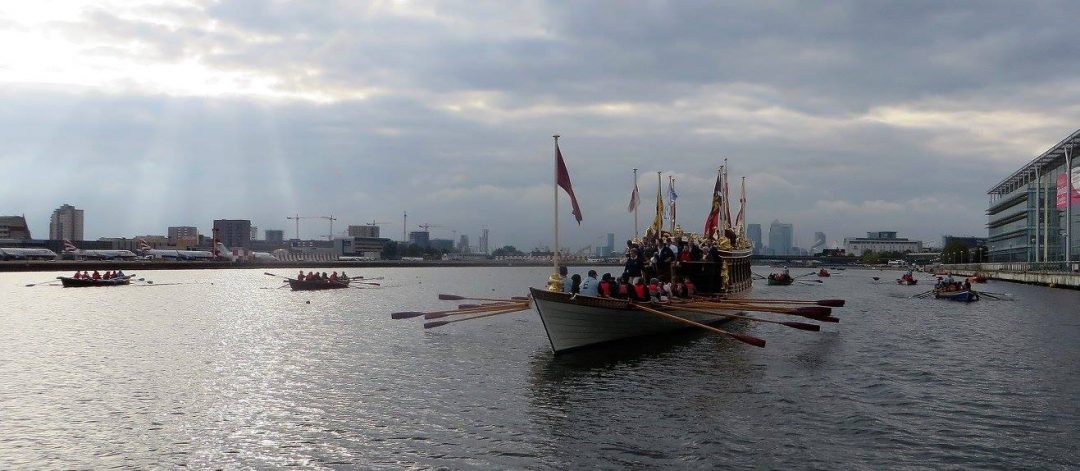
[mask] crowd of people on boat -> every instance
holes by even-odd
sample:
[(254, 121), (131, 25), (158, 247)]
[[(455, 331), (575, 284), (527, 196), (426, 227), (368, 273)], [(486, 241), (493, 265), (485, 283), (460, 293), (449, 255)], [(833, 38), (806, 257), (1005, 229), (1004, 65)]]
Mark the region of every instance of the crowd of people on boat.
[(783, 272), (777, 273), (772, 273), (767, 277), (773, 280), (780, 281), (784, 281), (793, 280), (790, 274), (789, 269), (785, 266), (782, 271)]
[(126, 278), (122, 270), (112, 271), (113, 270), (107, 271), (103, 274), (96, 270), (94, 270), (92, 274), (85, 271), (76, 271), (72, 278), (75, 279), (100, 280), (121, 279)]
[(330, 283), (337, 283), (339, 282), (344, 283), (348, 282), (349, 278), (344, 271), (340, 275), (335, 271), (328, 275), (326, 272), (312, 272), (310, 271), (305, 275), (302, 269), (298, 274), (297, 279), (299, 281), (320, 281)]
[(636, 278), (650, 279), (655, 278), (666, 281), (671, 281), (672, 273), (672, 268), (682, 262), (695, 261), (710, 261), (715, 262), (720, 260), (720, 252), (716, 245), (709, 241), (703, 246), (695, 239), (685, 240), (681, 237), (648, 235), (640, 242), (627, 240), (626, 245), (623, 277), (627, 276), (632, 280)]
[(568, 269), (564, 266), (560, 266), (560, 274), (562, 278), (562, 291), (566, 293), (605, 298), (636, 301), (666, 301), (672, 298), (689, 298), (696, 293), (696, 287), (690, 278), (673, 277), (672, 281), (664, 282), (655, 277), (649, 279), (647, 284), (642, 276), (632, 277), (626, 274), (617, 278), (608, 273), (598, 278), (596, 270), (589, 270), (583, 279), (578, 273), (567, 277)]
[(950, 274), (944, 277), (938, 277), (938, 281), (935, 285), (935, 290), (945, 292), (966, 291), (970, 291), (971, 287), (970, 281), (965, 278), (963, 282), (955, 281), (951, 274)]

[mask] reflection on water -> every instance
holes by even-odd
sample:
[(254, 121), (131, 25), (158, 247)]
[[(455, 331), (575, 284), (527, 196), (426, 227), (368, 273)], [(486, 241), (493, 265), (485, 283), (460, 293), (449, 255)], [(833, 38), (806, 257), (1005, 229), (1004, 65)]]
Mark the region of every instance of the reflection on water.
[(848, 298), (840, 324), (826, 324), (819, 333), (745, 323), (725, 325), (769, 340), (763, 350), (707, 333), (687, 331), (554, 356), (535, 313), (523, 312), (425, 330), (421, 320), (390, 320), (389, 311), (451, 308), (458, 303), (437, 301), (438, 292), (497, 297), (517, 296), (546, 280), (549, 268), (372, 269), (356, 275), (385, 276), (384, 288), (305, 292), (276, 289), (280, 282), (255, 270), (143, 272), (159, 286), (73, 289), (25, 286), (56, 274), (0, 274), (0, 468), (210, 467), (467, 468), (788, 468), (997, 467), (1067, 468), (1080, 466), (1069, 440), (1080, 425), (1077, 292), (991, 282), (986, 290), (1011, 293), (1016, 301), (963, 304), (908, 298), (926, 288), (873, 283), (878, 273), (847, 269), (816, 286), (754, 287), (757, 297)]

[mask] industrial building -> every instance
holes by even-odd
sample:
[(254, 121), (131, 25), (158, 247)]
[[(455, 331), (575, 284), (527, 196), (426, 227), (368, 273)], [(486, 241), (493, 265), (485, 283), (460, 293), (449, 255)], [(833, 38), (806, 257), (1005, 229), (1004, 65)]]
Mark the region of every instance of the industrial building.
[(23, 216), (0, 216), (0, 240), (4, 240), (8, 239), (15, 240), (26, 240), (31, 239), (30, 231)]
[(1055, 262), (1076, 260), (1075, 254), (1080, 247), (1074, 236), (1080, 228), (1073, 206), (1080, 203), (1080, 172), (1077, 168), (1075, 154), (1080, 148), (1080, 129), (1067, 137), (989, 189), (988, 234), (989, 258), (991, 262)]
[(232, 248), (250, 248), (251, 234), (251, 224), (250, 220), (234, 220), (221, 219), (213, 221), (213, 228), (214, 236), (227, 247)]
[(875, 232), (868, 232), (866, 238), (844, 238), (844, 244), (846, 253), (857, 256), (861, 256), (868, 252), (882, 253), (883, 252), (896, 252), (900, 253), (911, 252), (923, 252), (922, 241), (918, 241), (897, 237), (897, 232), (893, 231), (877, 231)]

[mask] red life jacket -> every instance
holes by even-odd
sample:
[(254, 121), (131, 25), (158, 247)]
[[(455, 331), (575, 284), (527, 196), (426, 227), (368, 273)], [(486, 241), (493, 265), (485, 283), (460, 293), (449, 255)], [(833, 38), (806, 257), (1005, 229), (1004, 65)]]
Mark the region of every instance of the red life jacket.
[(620, 298), (624, 298), (628, 297), (629, 293), (629, 285), (625, 283), (620, 283), (618, 287), (618, 294)]
[(678, 258), (679, 261), (690, 261), (690, 252), (687, 250), (683, 250), (685, 251), (680, 252)]
[(654, 296), (658, 295), (660, 291), (660, 287), (657, 284), (651, 283), (648, 286), (649, 294), (650, 296)]
[(598, 286), (599, 290), (599, 295), (603, 297), (611, 297), (611, 283), (605, 280), (600, 282)]
[(645, 285), (641, 284), (637, 284), (633, 285), (637, 299), (646, 299)]

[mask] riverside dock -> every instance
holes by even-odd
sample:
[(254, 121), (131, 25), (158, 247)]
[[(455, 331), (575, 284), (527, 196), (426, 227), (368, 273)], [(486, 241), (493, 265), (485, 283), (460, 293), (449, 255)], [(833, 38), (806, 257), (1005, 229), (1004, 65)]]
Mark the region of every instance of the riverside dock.
[(1000, 263), (956, 264), (941, 265), (934, 272), (943, 274), (947, 273), (968, 276), (978, 273), (983, 275), (990, 279), (1073, 289), (1080, 289), (1080, 262), (1067, 263), (1063, 262), (1002, 262)]

